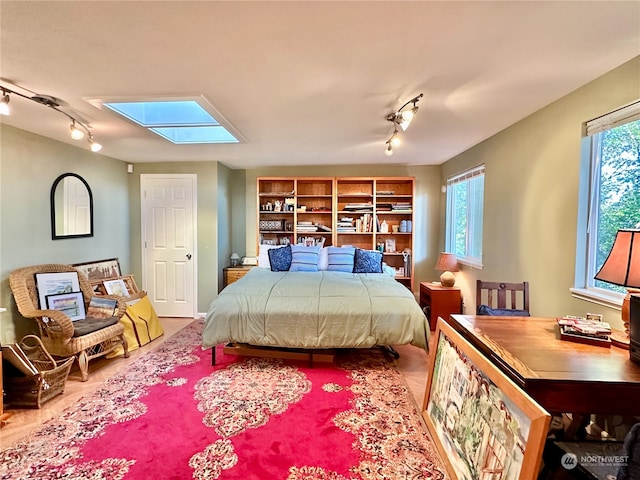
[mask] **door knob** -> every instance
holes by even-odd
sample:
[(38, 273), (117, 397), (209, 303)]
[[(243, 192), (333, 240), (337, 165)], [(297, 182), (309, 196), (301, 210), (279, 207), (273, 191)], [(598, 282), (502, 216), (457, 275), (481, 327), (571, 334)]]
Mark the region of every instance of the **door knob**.
[(186, 254), (187, 259), (189, 260), (193, 257), (192, 256), (191, 254)]

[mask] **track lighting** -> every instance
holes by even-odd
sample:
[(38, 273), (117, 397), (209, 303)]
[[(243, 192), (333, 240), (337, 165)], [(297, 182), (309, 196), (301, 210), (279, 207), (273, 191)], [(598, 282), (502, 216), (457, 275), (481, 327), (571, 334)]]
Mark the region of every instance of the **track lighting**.
[(85, 134), (84, 133), (83, 131), (78, 128), (77, 128), (75, 120), (73, 120), (71, 125), (70, 126), (71, 134), (71, 138), (75, 139), (73, 140), (78, 140), (83, 138)]
[(0, 101), (0, 115), (9, 115), (10, 113), (10, 109), (9, 105), (10, 99), (9, 94), (3, 89), (2, 88), (3, 95), (2, 99)]
[(31, 96), (15, 91), (4, 86), (0, 86), (3, 95), (0, 101), (0, 115), (10, 115), (9, 103), (10, 99), (9, 94), (13, 94), (39, 104), (50, 108), (64, 115), (71, 121), (70, 127), (70, 134), (73, 139), (78, 140), (84, 138), (85, 135), (88, 135), (88, 142), (92, 151), (97, 152), (101, 150), (102, 146), (93, 139), (92, 133), (88, 126), (73, 115), (63, 110), (64, 102), (52, 96), (35, 94)]
[(89, 133), (88, 141), (90, 148), (93, 152), (97, 152), (101, 150), (102, 149), (102, 145), (98, 143), (93, 140), (93, 136), (90, 134)]
[[(384, 153), (388, 156), (393, 154), (392, 146), (397, 147), (400, 143), (400, 139), (398, 135), (398, 126), (404, 131), (406, 131), (418, 110), (417, 103), (423, 95), (422, 93), (407, 102), (395, 112), (387, 115), (386, 119), (389, 121), (394, 123), (394, 133), (386, 143), (388, 146)], [(403, 110), (411, 104), (413, 106), (409, 109)]]
[(388, 156), (392, 156), (394, 152), (393, 151), (392, 146), (390, 141), (387, 141), (386, 144), (387, 144), (387, 148), (385, 150), (385, 155)]
[(397, 147), (402, 144), (400, 137), (399, 138), (399, 133), (397, 129), (395, 129), (393, 134), (388, 141), (393, 147)]

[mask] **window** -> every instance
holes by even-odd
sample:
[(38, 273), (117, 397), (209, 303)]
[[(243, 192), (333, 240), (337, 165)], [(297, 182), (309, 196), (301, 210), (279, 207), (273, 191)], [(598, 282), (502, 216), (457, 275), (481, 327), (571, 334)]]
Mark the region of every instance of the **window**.
[(455, 254), (459, 262), (478, 267), (482, 266), (483, 205), (484, 195), (484, 164), (451, 177), (447, 180), (446, 227), (446, 250)]
[(195, 97), (191, 98), (116, 101), (102, 102), (104, 106), (175, 144), (200, 144), (239, 143), (240, 135), (228, 124), (223, 125), (219, 120), (222, 116), (202, 97)]
[(613, 304), (620, 302), (625, 288), (593, 279), (605, 261), (613, 244), (618, 228), (640, 228), (640, 101), (586, 123), (583, 143), (582, 170), (580, 190), (580, 211), (578, 225), (578, 239), (576, 265), (576, 288), (583, 290), (580, 294), (603, 300), (610, 299)]

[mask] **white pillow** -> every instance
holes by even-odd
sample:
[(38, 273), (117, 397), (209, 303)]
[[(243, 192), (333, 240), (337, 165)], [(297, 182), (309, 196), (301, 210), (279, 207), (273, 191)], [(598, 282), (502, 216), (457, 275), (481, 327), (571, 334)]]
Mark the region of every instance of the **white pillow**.
[(261, 268), (266, 268), (271, 269), (270, 260), (268, 254), (268, 250), (275, 248), (279, 248), (283, 245), (268, 245), (260, 244), (259, 247), (258, 264), (257, 266)]

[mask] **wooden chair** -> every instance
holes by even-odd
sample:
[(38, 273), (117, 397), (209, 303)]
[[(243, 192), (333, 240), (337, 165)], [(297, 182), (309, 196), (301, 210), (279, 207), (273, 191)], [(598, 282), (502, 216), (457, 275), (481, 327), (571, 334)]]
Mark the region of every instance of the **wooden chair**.
[(26, 267), (11, 271), (9, 278), (10, 286), (19, 312), (23, 317), (36, 319), (42, 342), (49, 353), (55, 357), (77, 357), (83, 382), (88, 379), (88, 364), (89, 360), (106, 355), (120, 345), (123, 346), (125, 358), (129, 356), (128, 348), (122, 324), (118, 320), (125, 314), (126, 304), (120, 296), (105, 296), (115, 299), (117, 303), (114, 319), (94, 319), (78, 320), (74, 322), (62, 311), (39, 308), (36, 273), (77, 272), (80, 289), (83, 295), (85, 310), (94, 294), (93, 289), (87, 278), (72, 266), (60, 264), (47, 264)]
[(477, 280), (476, 299), (476, 309), (481, 305), (485, 305), (493, 309), (500, 309), (523, 310), (529, 313), (529, 286), (528, 282), (514, 283), (496, 282), (492, 282)]

